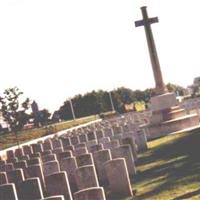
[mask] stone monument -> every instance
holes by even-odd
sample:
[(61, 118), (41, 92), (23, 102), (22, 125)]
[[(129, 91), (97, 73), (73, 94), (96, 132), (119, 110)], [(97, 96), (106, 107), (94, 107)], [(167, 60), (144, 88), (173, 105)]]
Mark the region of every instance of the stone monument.
[(185, 110), (180, 108), (176, 99), (175, 93), (169, 93), (164, 83), (161, 70), (155, 43), (151, 27), (151, 24), (158, 22), (158, 18), (156, 17), (152, 18), (148, 18), (147, 7), (145, 6), (141, 8), (143, 19), (135, 22), (135, 27), (144, 26), (147, 41), (149, 52), (151, 62), (154, 76), (156, 96), (150, 98), (150, 102), (151, 106), (150, 108), (152, 111), (152, 116), (150, 120), (150, 124), (147, 126), (143, 126), (146, 132), (148, 140), (149, 139), (160, 137), (167, 134), (185, 129), (190, 127), (194, 127), (200, 124), (196, 114), (187, 115)]

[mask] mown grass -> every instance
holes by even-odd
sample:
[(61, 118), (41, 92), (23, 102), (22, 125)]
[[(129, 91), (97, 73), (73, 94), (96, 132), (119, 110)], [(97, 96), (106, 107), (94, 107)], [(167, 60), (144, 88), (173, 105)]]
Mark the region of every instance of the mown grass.
[(194, 200), (200, 199), (200, 154), (199, 156), (200, 148), (200, 129), (194, 130), (194, 131), (171, 135), (149, 142), (148, 143), (148, 150), (140, 155), (137, 164), (137, 175), (133, 178), (132, 183), (132, 187), (133, 191), (136, 191), (136, 195), (132, 197), (123, 198), (116, 194), (111, 195), (108, 189), (107, 194), (108, 200), (181, 200), (185, 199)]
[(194, 131), (171, 135), (152, 141), (148, 143), (149, 150), (141, 155), (137, 164), (138, 173), (133, 184), (133, 189), (137, 189), (136, 200), (169, 200), (192, 199), (200, 199), (200, 158), (199, 154), (200, 150), (200, 129)]
[[(47, 126), (47, 127), (38, 128), (26, 130), (24, 130), (19, 133), (18, 132), (18, 136), (20, 143), (21, 144), (28, 141), (47, 135), (52, 133), (70, 128), (75, 126), (99, 119), (98, 118), (97, 116), (90, 116), (88, 117), (81, 118), (74, 120), (72, 120), (55, 124)], [(16, 139), (14, 134), (12, 133), (7, 133), (9, 134), (0, 135), (0, 149), (3, 149), (17, 145)]]

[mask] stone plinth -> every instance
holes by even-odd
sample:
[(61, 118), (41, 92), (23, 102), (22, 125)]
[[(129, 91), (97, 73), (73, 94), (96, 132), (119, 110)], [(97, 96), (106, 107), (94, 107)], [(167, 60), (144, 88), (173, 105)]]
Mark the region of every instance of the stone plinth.
[(158, 124), (154, 124), (150, 125), (149, 126), (145, 128), (146, 135), (148, 140), (156, 138), (161, 137), (174, 132), (183, 130), (189, 128), (195, 127), (195, 126), (199, 125), (199, 120), (197, 115), (195, 114), (190, 114), (192, 115), (187, 115), (176, 119), (165, 121), (162, 122)]
[(187, 114), (185, 110), (179, 107), (174, 93), (167, 93), (165, 94), (156, 96), (151, 98), (151, 102), (152, 116), (151, 116), (149, 125), (145, 126), (141, 126), (141, 128), (144, 128), (146, 135), (148, 140), (164, 136), (171, 133), (189, 128), (195, 127), (199, 125), (199, 121), (198, 116), (197, 114)]
[(176, 99), (175, 93), (164, 93), (166, 94), (159, 95), (151, 98), (150, 101), (151, 105), (151, 109), (152, 111), (156, 111), (165, 109), (169, 108), (173, 106), (177, 106), (178, 104), (178, 103)]
[(174, 119), (185, 116), (186, 114), (187, 116), (186, 110), (184, 109), (182, 109), (178, 106), (174, 106), (166, 109), (155, 111), (152, 112), (152, 116), (150, 120), (150, 121), (151, 124), (155, 124), (160, 122), (162, 121), (166, 121)]

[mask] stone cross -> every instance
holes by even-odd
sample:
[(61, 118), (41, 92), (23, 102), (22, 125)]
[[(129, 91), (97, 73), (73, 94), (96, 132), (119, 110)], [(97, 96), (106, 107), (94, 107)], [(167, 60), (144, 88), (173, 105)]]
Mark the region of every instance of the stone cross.
[(148, 17), (148, 12), (147, 14), (146, 6), (143, 7), (141, 7), (142, 14), (143, 18), (143, 20), (136, 21), (135, 24), (136, 27), (140, 26), (144, 26), (149, 51), (151, 62), (154, 75), (155, 82), (156, 86), (156, 94), (159, 95), (163, 94), (167, 92), (167, 89), (163, 81), (162, 74), (158, 57), (155, 44), (151, 27), (151, 24), (159, 22), (157, 17), (151, 18)]

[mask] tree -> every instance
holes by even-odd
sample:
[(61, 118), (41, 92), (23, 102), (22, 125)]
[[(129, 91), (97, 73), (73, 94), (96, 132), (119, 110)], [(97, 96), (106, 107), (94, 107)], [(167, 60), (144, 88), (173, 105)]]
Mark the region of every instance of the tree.
[(52, 114), (51, 122), (54, 123), (58, 123), (60, 120), (60, 116), (59, 111), (55, 110), (57, 111), (53, 111), (55, 112)]
[(68, 100), (66, 100), (63, 105), (59, 108), (58, 114), (59, 114), (61, 120), (68, 120), (73, 119), (72, 112), (71, 111), (70, 104)]
[(42, 109), (44, 110), (39, 111), (39, 117), (40, 115), (39, 120), (39, 121), (41, 124), (42, 125), (47, 125), (49, 121), (49, 119), (51, 115), (51, 113), (46, 109)]
[(34, 126), (37, 127), (43, 126), (48, 124), (50, 120), (51, 113), (46, 109), (42, 109), (44, 110), (38, 110), (37, 112), (33, 113), (31, 113), (31, 119), (33, 119)]
[(200, 87), (198, 85), (194, 85), (191, 87), (192, 91), (192, 95), (191, 93), (192, 98), (194, 98), (198, 96), (200, 92)]
[[(75, 113), (76, 117), (82, 117), (107, 112), (112, 110), (111, 103), (109, 95), (109, 92), (101, 90), (97, 90), (99, 91), (92, 91), (87, 93), (83, 95), (77, 95), (70, 99), (72, 100)], [(156, 91), (155, 88), (149, 88), (145, 90), (133, 90), (128, 88), (122, 87), (121, 87), (111, 91), (112, 99), (116, 112), (121, 113), (122, 113), (126, 112), (125, 105), (127, 104), (131, 104), (135, 102), (144, 102), (146, 106), (149, 101), (152, 97), (156, 95)], [(60, 119), (65, 120), (73, 119), (69, 102), (67, 99), (58, 111), (60, 118)], [(184, 88), (180, 86), (172, 84), (168, 84), (167, 86), (169, 91), (175, 92), (182, 96), (184, 89)]]
[(1, 111), (5, 122), (7, 122), (11, 130), (15, 135), (18, 146), (19, 146), (19, 142), (18, 137), (17, 135), (19, 131), (23, 129), (24, 125), (28, 122), (29, 118), (27, 113), (26, 112), (29, 108), (29, 102), (30, 102), (29, 98), (25, 99), (26, 100), (21, 103), (20, 102), (20, 98), (23, 93), (16, 87), (12, 88), (10, 88), (5, 90), (3, 94), (4, 94), (4, 96), (0, 96), (0, 113)]
[(181, 86), (170, 83), (169, 83), (166, 85), (169, 92), (175, 92), (177, 96), (178, 95), (183, 96), (184, 95), (184, 91), (185, 89)]

